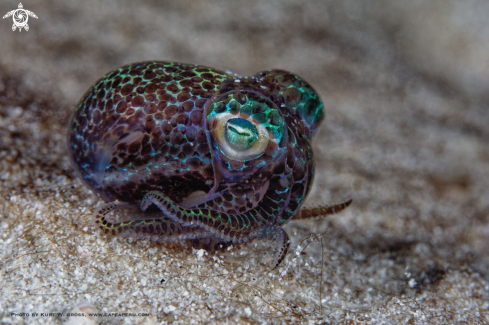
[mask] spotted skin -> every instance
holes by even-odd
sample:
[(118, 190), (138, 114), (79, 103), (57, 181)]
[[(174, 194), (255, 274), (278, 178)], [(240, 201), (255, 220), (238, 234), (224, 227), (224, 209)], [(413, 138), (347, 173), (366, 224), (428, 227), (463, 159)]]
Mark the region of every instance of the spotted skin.
[(70, 121), (69, 128), (69, 150), (75, 171), (85, 184), (108, 203), (96, 212), (96, 221), (106, 233), (144, 236), (160, 240), (192, 240), (198, 245), (211, 249), (223, 244), (245, 243), (257, 238), (271, 239), (278, 243), (274, 267), (278, 266), (285, 256), (289, 243), (288, 236), (280, 226), (294, 217), (305, 218), (335, 213), (345, 208), (351, 201), (329, 207), (300, 210), (310, 189), (314, 175), (314, 160), (311, 144), (312, 138), (323, 118), (323, 104), (311, 86), (297, 76), (283, 70), (267, 70), (248, 77), (241, 77), (208, 67), (171, 62), (142, 62), (121, 67), (107, 74), (94, 84), (82, 98)]

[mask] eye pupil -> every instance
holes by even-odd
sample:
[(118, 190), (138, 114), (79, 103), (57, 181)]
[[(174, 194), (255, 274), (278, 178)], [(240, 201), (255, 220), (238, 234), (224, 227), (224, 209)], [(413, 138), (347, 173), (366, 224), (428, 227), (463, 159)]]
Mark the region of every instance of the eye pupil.
[(250, 122), (244, 119), (240, 118), (233, 118), (228, 120), (225, 127), (225, 136), (228, 143), (232, 148), (239, 151), (243, 151), (249, 149), (254, 143), (258, 138), (258, 132), (255, 126)]
[(247, 137), (251, 136), (251, 134), (247, 132), (241, 132), (232, 126), (229, 125), (228, 127), (230, 131), (231, 131), (239, 135), (240, 136)]

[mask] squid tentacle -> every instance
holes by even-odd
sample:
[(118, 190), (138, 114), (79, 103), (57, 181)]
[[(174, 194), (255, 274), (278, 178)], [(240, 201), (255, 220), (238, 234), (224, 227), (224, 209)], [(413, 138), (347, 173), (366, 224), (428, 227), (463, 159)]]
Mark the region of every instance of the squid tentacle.
[(275, 208), (259, 206), (243, 214), (226, 214), (209, 209), (205, 206), (201, 208), (185, 209), (182, 208), (161, 192), (156, 191), (152, 191), (147, 193), (141, 202), (140, 207), (142, 211), (146, 211), (153, 203), (168, 219), (186, 226), (199, 227), (218, 237), (221, 241), (236, 243), (244, 243), (250, 241), (258, 236), (256, 229), (260, 229), (267, 224), (267, 216), (281, 210), (281, 206), (265, 195), (265, 200), (276, 204)]
[(343, 202), (331, 205), (327, 205), (313, 208), (302, 208), (299, 212), (293, 219), (304, 219), (317, 217), (321, 216), (325, 216), (338, 213), (348, 207), (352, 203), (352, 199), (349, 199)]
[(290, 244), (290, 240), (286, 232), (278, 225), (266, 226), (258, 231), (254, 231), (247, 236), (239, 239), (228, 235), (227, 231), (229, 228), (219, 231), (220, 230), (211, 227), (202, 221), (195, 219), (202, 215), (201, 210), (190, 210), (182, 209), (162, 193), (157, 191), (153, 191), (146, 194), (140, 205), (141, 210), (144, 211), (152, 204), (156, 205), (169, 219), (176, 222), (180, 222), (186, 226), (192, 226), (196, 224), (213, 234), (217, 236), (222, 240), (229, 241), (236, 243), (241, 243), (251, 241), (252, 239), (259, 238), (275, 241), (279, 247), (275, 254), (273, 270), (282, 262), (286, 255)]
[(285, 231), (279, 225), (275, 224), (275, 225), (269, 227), (263, 228), (261, 235), (257, 238), (267, 239), (276, 242), (278, 248), (275, 253), (274, 260), (274, 265), (272, 268), (272, 270), (276, 269), (281, 263), (284, 259), (288, 251), (290, 245), (290, 241), (289, 237)]
[(111, 222), (107, 219), (107, 215), (114, 210), (130, 207), (132, 206), (126, 202), (114, 201), (104, 205), (95, 212), (95, 221), (106, 234), (110, 233), (114, 235), (118, 232), (128, 232), (141, 233), (141, 235), (158, 235), (158, 241), (189, 240), (196, 240), (209, 237), (210, 233), (201, 228), (193, 227), (186, 227), (165, 217), (162, 218), (146, 219), (139, 220), (135, 219), (125, 222)]

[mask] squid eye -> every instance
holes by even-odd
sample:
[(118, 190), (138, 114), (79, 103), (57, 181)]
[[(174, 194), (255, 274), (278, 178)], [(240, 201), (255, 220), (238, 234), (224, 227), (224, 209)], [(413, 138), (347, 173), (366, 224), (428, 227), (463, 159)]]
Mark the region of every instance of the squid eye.
[(222, 113), (216, 116), (217, 122), (213, 131), (220, 148), (225, 155), (232, 159), (239, 160), (246, 160), (257, 157), (263, 153), (267, 147), (270, 139), (268, 131), (261, 125), (253, 123), (246, 119), (237, 117), (230, 113)]
[(226, 140), (230, 147), (238, 151), (244, 151), (250, 148), (255, 143), (258, 138), (258, 132), (255, 126), (250, 122), (244, 119), (240, 118), (233, 118), (228, 120), (225, 126), (225, 134)]
[[(237, 90), (222, 95), (209, 104), (207, 108), (207, 125), (216, 144), (216, 148), (229, 159), (244, 161), (250, 160), (261, 156), (273, 141), (271, 148), (278, 148), (284, 136), (285, 129), (285, 122), (279, 110), (271, 100), (261, 94), (246, 90)], [(273, 157), (281, 151), (272, 149), (266, 152)]]

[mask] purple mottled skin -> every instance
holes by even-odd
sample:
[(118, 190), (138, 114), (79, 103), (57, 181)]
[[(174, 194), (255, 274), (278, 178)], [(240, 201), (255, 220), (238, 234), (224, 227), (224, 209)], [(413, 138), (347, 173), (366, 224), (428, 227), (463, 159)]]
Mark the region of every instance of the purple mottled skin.
[(69, 123), (69, 150), (75, 171), (87, 186), (108, 203), (96, 212), (96, 221), (106, 233), (133, 235), (154, 240), (192, 240), (195, 245), (210, 249), (233, 243), (245, 243), (257, 238), (271, 239), (278, 243), (274, 267), (278, 266), (287, 253), (289, 238), (280, 226), (292, 218), (306, 218), (335, 213), (347, 207), (352, 200), (336, 205), (309, 209), (301, 208), (310, 189), (314, 174), (314, 160), (311, 145), (312, 138), (323, 118), (323, 104), (310, 85), (296, 75), (280, 70), (266, 70), (249, 77), (240, 77), (211, 68), (172, 62), (141, 62), (121, 67), (111, 72), (95, 83), (82, 98)]

